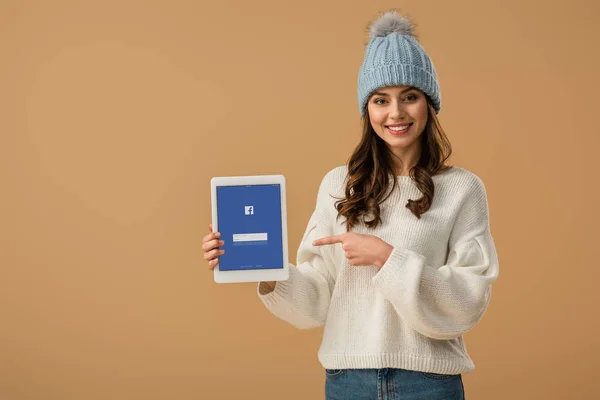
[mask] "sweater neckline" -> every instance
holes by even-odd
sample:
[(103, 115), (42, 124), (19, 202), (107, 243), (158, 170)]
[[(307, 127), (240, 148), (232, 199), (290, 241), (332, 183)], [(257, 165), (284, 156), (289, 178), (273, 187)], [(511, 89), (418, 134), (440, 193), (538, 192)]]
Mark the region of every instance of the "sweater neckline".
[[(396, 205), (403, 197), (407, 195), (415, 200), (421, 196), (421, 194), (416, 187), (415, 183), (412, 179), (410, 175), (405, 176), (401, 175), (396, 175), (396, 181), (398, 185), (394, 191), (391, 191), (393, 185), (389, 185), (385, 195), (387, 199), (383, 204), (384, 207), (391, 205)], [(455, 166), (452, 167), (441, 173), (432, 176), (432, 179), (435, 183), (440, 178), (456, 170)], [(410, 192), (404, 192), (407, 188)]]
[[(432, 179), (442, 176), (456, 169), (456, 167), (455, 166), (451, 166), (451, 167), (443, 172), (437, 174), (433, 176), (432, 175)], [(410, 175), (396, 175), (396, 178), (405, 180), (408, 179), (412, 179)]]

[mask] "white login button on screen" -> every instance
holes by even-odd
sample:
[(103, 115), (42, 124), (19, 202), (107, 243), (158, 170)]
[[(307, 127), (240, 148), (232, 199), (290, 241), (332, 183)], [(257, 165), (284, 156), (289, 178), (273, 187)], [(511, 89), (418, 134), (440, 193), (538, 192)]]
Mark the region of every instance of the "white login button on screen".
[(233, 242), (234, 246), (245, 245), (266, 245), (268, 240), (268, 235), (265, 231), (265, 233), (251, 233), (237, 234), (233, 234)]

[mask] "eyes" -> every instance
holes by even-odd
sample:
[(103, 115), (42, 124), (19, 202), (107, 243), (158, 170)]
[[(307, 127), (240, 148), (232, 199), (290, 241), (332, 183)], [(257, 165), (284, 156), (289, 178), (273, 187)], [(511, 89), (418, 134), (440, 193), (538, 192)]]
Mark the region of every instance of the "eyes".
[[(402, 101), (411, 102), (415, 101), (419, 98), (417, 94), (413, 93), (411, 93), (407, 95)], [(378, 97), (373, 100), (373, 102), (374, 104), (379, 105), (383, 105), (386, 101), (387, 100), (383, 97)]]

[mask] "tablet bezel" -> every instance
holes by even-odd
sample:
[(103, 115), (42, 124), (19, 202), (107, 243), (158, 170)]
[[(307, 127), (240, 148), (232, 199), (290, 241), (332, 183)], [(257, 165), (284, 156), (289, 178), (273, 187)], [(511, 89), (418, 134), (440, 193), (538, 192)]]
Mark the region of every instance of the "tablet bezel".
[(281, 281), (289, 279), (288, 245), (287, 228), (287, 218), (285, 177), (282, 175), (255, 175), (253, 176), (239, 176), (213, 177), (211, 180), (211, 197), (212, 219), (213, 232), (218, 232), (217, 187), (220, 186), (242, 186), (251, 185), (280, 184), (281, 205), (282, 247), (283, 268), (279, 269), (270, 269), (250, 270), (220, 271), (218, 262), (214, 269), (214, 282), (219, 283), (260, 282), (265, 281)]

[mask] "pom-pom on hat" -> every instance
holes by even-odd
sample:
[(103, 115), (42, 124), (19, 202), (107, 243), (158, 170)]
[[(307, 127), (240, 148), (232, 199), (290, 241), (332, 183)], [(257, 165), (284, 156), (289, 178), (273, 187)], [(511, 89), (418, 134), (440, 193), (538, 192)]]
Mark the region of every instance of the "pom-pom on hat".
[(421, 90), (430, 97), (437, 114), (441, 109), (441, 97), (436, 70), (430, 58), (417, 40), (413, 32), (413, 24), (396, 10), (392, 10), (382, 14), (368, 26), (370, 39), (365, 52), (365, 57), (359, 71), (358, 82), (358, 99), (361, 116), (365, 115), (366, 105), (370, 95), (376, 89), (387, 86), (402, 85), (413, 86)]

